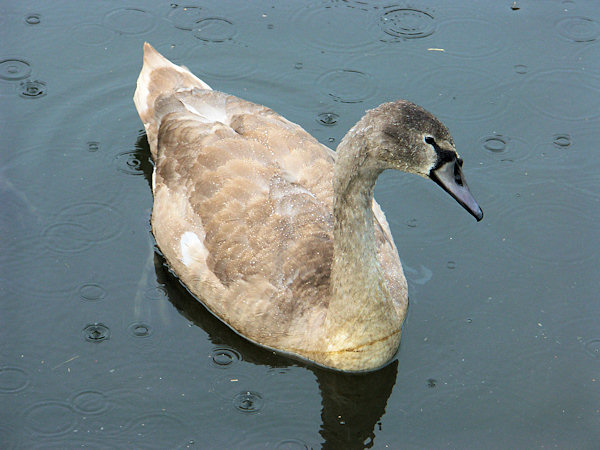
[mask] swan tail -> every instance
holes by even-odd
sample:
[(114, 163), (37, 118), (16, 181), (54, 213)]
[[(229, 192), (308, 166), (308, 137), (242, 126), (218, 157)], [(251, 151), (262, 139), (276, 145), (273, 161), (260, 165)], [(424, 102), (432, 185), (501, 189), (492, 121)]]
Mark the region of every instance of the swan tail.
[(157, 136), (162, 114), (157, 114), (155, 106), (157, 99), (162, 96), (172, 95), (182, 90), (193, 88), (204, 90), (211, 90), (210, 86), (191, 73), (186, 67), (173, 64), (159, 53), (149, 43), (144, 43), (143, 66), (137, 80), (137, 85), (134, 97), (134, 102), (140, 118), (144, 125), (151, 150), (152, 156), (156, 158), (157, 150)]

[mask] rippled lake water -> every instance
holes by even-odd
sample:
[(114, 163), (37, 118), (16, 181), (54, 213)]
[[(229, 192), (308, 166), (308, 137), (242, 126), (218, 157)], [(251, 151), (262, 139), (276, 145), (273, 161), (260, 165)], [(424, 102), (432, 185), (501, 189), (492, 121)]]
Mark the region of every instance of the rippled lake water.
[[(600, 194), (600, 3), (591, 0), (452, 2), (433, 1), (175, 2), (4, 2), (0, 7), (0, 341), (0, 448), (136, 447), (155, 448), (597, 448), (600, 437), (600, 308), (599, 304)], [(213, 317), (177, 283), (156, 252), (148, 223), (152, 202), (149, 184), (148, 146), (132, 101), (145, 40), (175, 62), (186, 65), (215, 88), (271, 107), (333, 147), (366, 110), (391, 99), (406, 98), (429, 109), (447, 124), (465, 161), (464, 170), (472, 190), (487, 215), (479, 225), (434, 184), (406, 175), (383, 173), (375, 194), (387, 215), (408, 277), (411, 302), (399, 352), (391, 365), (371, 374), (346, 375), (313, 367), (261, 349), (241, 339)]]

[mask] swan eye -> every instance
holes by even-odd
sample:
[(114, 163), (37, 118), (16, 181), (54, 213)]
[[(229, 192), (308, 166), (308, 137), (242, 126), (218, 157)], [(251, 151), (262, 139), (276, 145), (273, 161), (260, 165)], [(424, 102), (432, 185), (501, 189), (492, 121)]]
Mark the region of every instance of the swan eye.
[(435, 139), (431, 136), (425, 136), (424, 140), (427, 144), (435, 146)]

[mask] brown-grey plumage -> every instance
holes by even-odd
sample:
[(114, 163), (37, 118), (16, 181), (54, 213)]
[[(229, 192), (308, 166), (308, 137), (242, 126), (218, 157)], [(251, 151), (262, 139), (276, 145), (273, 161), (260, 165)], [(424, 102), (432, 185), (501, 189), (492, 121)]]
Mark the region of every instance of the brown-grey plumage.
[[(442, 166), (445, 171), (437, 181), (466, 207), (472, 207), (462, 190), (456, 195), (446, 173), (452, 163), (455, 182), (461, 164), (448, 131), (433, 115), (407, 101), (390, 102), (370, 111), (347, 133), (334, 154), (301, 128), (269, 109), (212, 89), (186, 69), (171, 63), (145, 43), (144, 63), (133, 99), (146, 130), (154, 162), (152, 230), (161, 251), (178, 277), (209, 309), (240, 334), (263, 346), (288, 352), (326, 366), (344, 370), (371, 370), (387, 362), (397, 349), (408, 300), (406, 282), (387, 220), (372, 195), (377, 176), (385, 169), (394, 168), (428, 177)], [(482, 212), (470, 210), (477, 217)]]

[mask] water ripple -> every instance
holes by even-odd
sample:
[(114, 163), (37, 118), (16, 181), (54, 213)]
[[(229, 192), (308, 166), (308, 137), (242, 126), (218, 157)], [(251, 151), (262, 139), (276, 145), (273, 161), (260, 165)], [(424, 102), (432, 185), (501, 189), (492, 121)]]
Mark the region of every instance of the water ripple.
[(7, 59), (0, 61), (0, 78), (5, 80), (12, 81), (21, 80), (26, 78), (30, 76), (31, 72), (31, 65), (27, 61), (20, 59)]
[(104, 45), (111, 41), (116, 35), (115, 31), (101, 25), (90, 23), (83, 24), (79, 24), (73, 27), (70, 31), (73, 39), (82, 44), (92, 46), (99, 46)]
[(167, 15), (167, 19), (173, 23), (176, 28), (186, 31), (190, 31), (194, 29), (195, 25), (202, 17), (205, 13), (205, 8), (198, 6), (186, 6), (174, 5)]
[(598, 54), (599, 50), (597, 45), (584, 45), (586, 46), (581, 46), (581, 50), (576, 53), (577, 61), (577, 67), (578, 67), (587, 72), (594, 71), (597, 73), (600, 73), (600, 58), (598, 58)]
[[(332, 4), (324, 3), (311, 3), (301, 7), (291, 15), (290, 24), (294, 30), (294, 34), (311, 46), (323, 51), (346, 52), (363, 52), (373, 47), (376, 42), (375, 24), (372, 15), (358, 9), (342, 8)], [(342, 22), (345, 26), (333, 26)], [(365, 38), (365, 34), (373, 37), (371, 39)], [(356, 30), (362, 30), (358, 34)]]
[(413, 39), (424, 38), (432, 35), (436, 29), (436, 22), (433, 13), (426, 11), (409, 7), (389, 7), (380, 17), (379, 25), (386, 34), (393, 37), (405, 39)]
[(369, 74), (357, 70), (349, 69), (338, 69), (324, 73), (317, 79), (317, 83), (322, 93), (328, 96), (337, 102), (344, 103), (361, 103), (373, 96), (376, 90), (376, 86), (372, 78)]
[(322, 112), (324, 113), (319, 113), (317, 117), (317, 122), (322, 125), (329, 127), (336, 125), (338, 121), (339, 117), (339, 115), (335, 113), (331, 112)]
[[(484, 18), (453, 18), (441, 21), (438, 25), (438, 31), (432, 42), (432, 46), (436, 47), (440, 47), (444, 49), (445, 54), (465, 58), (469, 58), (488, 57), (499, 52), (506, 47), (506, 31), (499, 23), (497, 19), (491, 20)], [(464, 31), (468, 29), (468, 33)]]
[(41, 23), (41, 15), (39, 14), (29, 14), (25, 16), (25, 23), (27, 23), (29, 25), (37, 25)]
[[(566, 346), (570, 346), (569, 350), (564, 352), (578, 360), (582, 358), (589, 358), (600, 360), (600, 331), (598, 328), (598, 322), (595, 316), (595, 312), (586, 311), (572, 305), (572, 310), (561, 304), (561, 306), (554, 315), (562, 319), (551, 326), (562, 344)], [(589, 369), (594, 370), (592, 365)]]
[(80, 297), (84, 300), (89, 301), (97, 301), (102, 300), (106, 297), (107, 293), (105, 289), (100, 285), (96, 283), (85, 283), (78, 288), (78, 292)]
[(55, 222), (46, 228), (43, 233), (49, 249), (58, 252), (81, 252), (96, 244), (113, 239), (121, 233), (124, 227), (122, 216), (111, 205), (99, 202), (81, 202), (64, 208), (56, 215)]
[(232, 432), (221, 447), (246, 449), (244, 448), (268, 448), (280, 450), (292, 450), (315, 449), (322, 447), (321, 439), (315, 428), (315, 420), (311, 414), (298, 414), (298, 409), (291, 407), (277, 410), (277, 426), (273, 426), (273, 421), (260, 414), (246, 414), (248, 420), (252, 420), (252, 426), (244, 429), (231, 429)]
[(128, 425), (125, 434), (130, 438), (131, 442), (139, 445), (144, 446), (151, 442), (153, 447), (160, 448), (179, 448), (180, 445), (184, 445), (187, 440), (185, 437), (188, 430), (184, 422), (176, 416), (163, 412), (156, 412), (142, 415), (134, 419)]
[(302, 440), (296, 439), (284, 439), (276, 444), (275, 447), (276, 450), (310, 450), (312, 447), (306, 442)]
[[(493, 75), (482, 70), (453, 66), (442, 66), (425, 72), (414, 81), (408, 91), (413, 90), (420, 93), (419, 103), (427, 105), (427, 108), (435, 110), (438, 117), (464, 121), (478, 121), (498, 116), (506, 111), (508, 103), (503, 87)], [(422, 88), (423, 85), (429, 86), (425, 92)], [(473, 102), (472, 98), (477, 98), (478, 102)]]
[(568, 17), (560, 19), (555, 23), (555, 25), (560, 35), (568, 40), (576, 42), (591, 42), (597, 40), (600, 35), (600, 24), (592, 18), (575, 16), (573, 17)]
[(155, 27), (155, 18), (150, 12), (137, 8), (120, 8), (107, 13), (104, 19), (104, 24), (110, 29), (121, 33), (134, 35), (147, 33)]
[(531, 147), (526, 141), (517, 137), (507, 135), (505, 134), (495, 133), (490, 135), (482, 137), (480, 140), (480, 145), (486, 158), (495, 161), (505, 161), (516, 162), (528, 158), (531, 154)]
[(153, 331), (150, 325), (143, 322), (136, 322), (131, 324), (128, 328), (132, 336), (139, 338), (146, 338), (152, 335)]
[[(529, 199), (527, 204), (522, 200), (511, 205), (504, 211), (498, 214), (502, 227), (506, 232), (503, 242), (507, 249), (522, 258), (532, 261), (550, 263), (582, 263), (590, 260), (595, 257), (595, 249), (600, 245), (596, 222), (597, 218), (590, 215), (586, 207), (586, 203), (578, 199), (572, 193), (567, 200), (560, 195), (547, 192), (544, 199), (534, 202)], [(535, 231), (531, 233), (524, 233), (520, 231), (529, 228), (535, 223)], [(577, 224), (575, 229), (573, 224)]]
[[(415, 380), (420, 383), (417, 401), (406, 407), (427, 414), (438, 411), (440, 407), (460, 404), (461, 408), (483, 398), (487, 401), (502, 403), (503, 407), (515, 412), (519, 410), (540, 407), (534, 400), (544, 396), (545, 387), (536, 381), (536, 364), (553, 361), (553, 340), (545, 336), (542, 328), (537, 323), (529, 323), (525, 326), (516, 327), (514, 315), (497, 310), (493, 306), (489, 305), (481, 310), (469, 312), (469, 317), (446, 321), (427, 334), (429, 342), (440, 342), (450, 336), (457, 342), (473, 342), (454, 350), (452, 344), (441, 345), (435, 350), (440, 352), (436, 359), (436, 364), (415, 368)], [(489, 335), (491, 322), (498, 324), (496, 331), (506, 337), (506, 343), (483, 351), (477, 343), (477, 337)], [(508, 376), (512, 380), (509, 387), (504, 382)], [(488, 367), (496, 367), (495, 371), (489, 372)], [(506, 364), (507, 358), (513, 363)], [(520, 371), (515, 371), (514, 367), (519, 367)], [(491, 420), (490, 416), (481, 420)], [(508, 351), (497, 351), (501, 348)], [(488, 415), (494, 412), (483, 412)]]
[[(600, 199), (600, 191), (597, 186), (600, 181), (600, 160), (588, 158), (587, 149), (596, 147), (598, 133), (595, 127), (572, 129), (568, 132), (558, 133), (548, 137), (545, 141), (535, 146), (534, 153), (537, 158), (529, 169), (532, 177), (539, 178), (544, 178), (551, 174), (560, 178), (564, 172), (567, 185), (591, 198)], [(565, 176), (576, 171), (577, 177)]]
[(590, 339), (586, 341), (585, 340), (584, 346), (586, 353), (592, 357), (598, 359), (600, 359), (600, 338), (593, 338), (595, 339)]
[(166, 287), (163, 284), (158, 286), (152, 286), (146, 289), (144, 293), (144, 298), (154, 301), (166, 301), (168, 296)]
[(25, 425), (32, 431), (40, 435), (47, 436), (52, 436), (65, 434), (74, 429), (79, 420), (79, 417), (68, 403), (57, 401), (41, 401), (28, 408), (25, 414)]
[(157, 51), (168, 59), (176, 64), (184, 64), (189, 61), (184, 60), (189, 49), (189, 42), (186, 35), (182, 34), (178, 36), (173, 36), (168, 42), (164, 43), (157, 43), (156, 47), (155, 47)]
[(18, 367), (0, 367), (0, 393), (17, 393), (27, 388), (30, 382), (29, 376), (26, 371)]
[(573, 69), (555, 69), (548, 71), (538, 72), (534, 74), (522, 85), (523, 93), (522, 97), (529, 106), (541, 115), (562, 120), (571, 120), (576, 121), (593, 119), (600, 116), (600, 109), (596, 107), (600, 102), (600, 76)]
[(209, 17), (197, 20), (194, 25), (193, 33), (196, 38), (203, 41), (218, 43), (233, 39), (236, 33), (235, 25), (229, 19), (218, 17)]
[(110, 329), (105, 325), (101, 323), (92, 323), (94, 324), (89, 324), (82, 329), (83, 337), (89, 342), (98, 343), (106, 341), (110, 338)]
[(252, 59), (248, 57), (248, 53), (247, 49), (233, 41), (228, 41), (213, 45), (201, 45), (193, 48), (186, 56), (186, 60), (191, 61), (203, 61), (198, 70), (191, 70), (202, 78), (202, 74), (219, 79), (233, 80), (251, 76), (256, 71), (256, 65)]
[[(304, 378), (301, 373), (295, 372), (293, 374), (289, 367), (283, 368), (269, 368), (266, 374), (262, 379), (260, 385), (266, 399), (271, 402), (282, 404), (299, 406), (307, 401), (307, 397), (304, 391), (310, 389), (312, 385), (312, 380), (308, 377)], [(301, 391), (290, 390), (291, 385), (304, 386)]]
[(240, 392), (250, 392), (256, 390), (257, 387), (261, 386), (260, 382), (254, 378), (251, 374), (238, 370), (235, 371), (229, 370), (225, 372), (220, 372), (221, 374), (214, 378), (209, 391), (213, 393), (218, 397), (225, 401), (230, 401)]
[(130, 151), (122, 152), (116, 155), (114, 159), (115, 159), (117, 170), (123, 173), (130, 175), (144, 175), (143, 167), (143, 163), (140, 159), (137, 150), (132, 150)]
[(51, 250), (61, 252), (79, 252), (87, 249), (91, 247), (93, 243), (87, 236), (87, 228), (81, 224), (68, 222), (58, 222), (46, 227), (43, 233), (47, 247)]
[(70, 402), (74, 410), (81, 414), (88, 416), (101, 414), (105, 412), (109, 409), (109, 404), (107, 396), (101, 392), (92, 390), (85, 390), (74, 395)]
[(260, 412), (264, 406), (264, 401), (261, 394), (257, 392), (253, 391), (243, 391), (236, 394), (233, 398), (233, 405), (237, 411), (247, 414), (252, 414)]
[(513, 66), (514, 72), (520, 75), (522, 75), (527, 74), (529, 69), (528, 70), (528, 66), (523, 64), (517, 64)]
[(9, 262), (0, 260), (0, 265), (11, 281), (6, 288), (11, 292), (33, 298), (61, 298), (77, 287), (78, 280), (73, 278), (73, 269), (65, 258), (44, 251), (44, 246), (33, 241), (18, 246), (20, 253), (18, 259)]
[[(122, 183), (106, 183), (107, 178), (114, 172), (114, 166), (103, 160), (106, 156), (101, 142), (95, 141), (91, 143), (64, 143), (60, 146), (52, 144), (42, 144), (29, 148), (21, 148), (16, 151), (7, 151), (0, 155), (0, 187), (3, 179), (10, 183), (11, 189), (24, 203), (23, 210), (40, 219), (53, 216), (66, 204), (71, 204), (78, 201), (83, 197), (113, 203), (119, 198), (124, 187)], [(31, 173), (37, 173), (36, 177), (27, 176)], [(56, 223), (65, 221), (56, 217)], [(64, 182), (68, 178), (69, 183)]]
[(47, 94), (46, 83), (42, 81), (36, 80), (29, 80), (21, 83), (21, 91), (19, 94), (22, 98), (31, 99), (35, 99), (43, 97)]
[(233, 366), (238, 362), (242, 360), (242, 356), (239, 352), (232, 348), (223, 346), (221, 346), (214, 349), (211, 354), (211, 361), (213, 367), (222, 368), (229, 368)]

